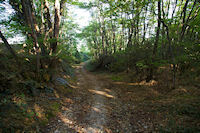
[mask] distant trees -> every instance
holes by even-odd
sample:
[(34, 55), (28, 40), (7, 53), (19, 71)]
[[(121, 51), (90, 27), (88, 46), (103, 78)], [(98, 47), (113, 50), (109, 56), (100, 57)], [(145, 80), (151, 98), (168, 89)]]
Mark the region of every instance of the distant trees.
[[(131, 69), (136, 71), (136, 73), (144, 72), (145, 80), (149, 81), (155, 78), (157, 68), (164, 65), (169, 66), (173, 83), (172, 87), (175, 87), (177, 71), (184, 71), (185, 66), (189, 64), (194, 64), (198, 65), (200, 55), (199, 54), (200, 10), (198, 0), (146, 0), (139, 1), (135, 0), (119, 1), (114, 1), (96, 0), (87, 5), (87, 4), (74, 1), (58, 0), (53, 1), (43, 0), (8, 0), (9, 3), (15, 11), (14, 15), (11, 16), (8, 21), (4, 22), (7, 27), (15, 29), (15, 31), (21, 31), (27, 38), (26, 42), (29, 47), (29, 53), (34, 54), (37, 59), (36, 68), (38, 73), (43, 65), (44, 67), (42, 59), (44, 59), (50, 55), (57, 55), (61, 49), (63, 51), (62, 56), (66, 54), (78, 56), (77, 52), (77, 38), (85, 39), (88, 47), (95, 59), (99, 59), (102, 61), (108, 57), (108, 61), (104, 61), (106, 68), (113, 70), (126, 70), (127, 72)], [(64, 10), (66, 4), (73, 4), (78, 5), (83, 8), (90, 8), (93, 13), (93, 19), (88, 26), (83, 29), (82, 33), (78, 35), (75, 30), (79, 27), (71, 21)], [(51, 60), (48, 65), (51, 66), (55, 62)], [(58, 47), (58, 43), (63, 44), (60, 49)], [(50, 10), (52, 6), (54, 10)]]
[[(154, 77), (154, 72), (156, 68), (162, 65), (171, 64), (172, 68), (172, 75), (173, 83), (172, 88), (176, 87), (175, 86), (176, 72), (181, 66), (190, 62), (193, 60), (194, 62), (199, 61), (199, 54), (191, 47), (198, 47), (199, 41), (199, 25), (197, 24), (200, 20), (199, 1), (195, 0), (194, 1), (188, 0), (183, 1), (181, 0), (154, 0), (146, 1), (148, 0), (138, 1), (134, 0), (122, 1), (109, 1), (99, 0), (93, 2), (93, 9), (97, 13), (93, 16), (93, 20), (90, 25), (83, 30), (83, 35), (87, 42), (88, 46), (93, 54), (97, 59), (103, 56), (111, 56), (115, 55), (122, 56), (123, 52), (125, 55), (124, 64), (129, 68), (130, 66), (137, 71), (139, 66), (143, 68), (146, 72), (146, 81), (151, 81)], [(116, 58), (118, 62), (123, 62)], [(113, 54), (117, 52), (122, 54)], [(110, 65), (110, 69), (112, 69), (112, 65)]]

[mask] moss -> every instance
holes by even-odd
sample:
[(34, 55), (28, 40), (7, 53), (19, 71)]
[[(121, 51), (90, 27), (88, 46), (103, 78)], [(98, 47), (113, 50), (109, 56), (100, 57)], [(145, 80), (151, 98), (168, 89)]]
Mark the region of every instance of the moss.
[(123, 77), (116, 75), (114, 75), (110, 78), (114, 81), (122, 81), (123, 79)]
[(41, 126), (44, 126), (48, 124), (48, 119), (45, 119), (40, 121)]
[(59, 104), (61, 103), (55, 102), (51, 105), (51, 109), (56, 112), (59, 112), (61, 105)]
[(55, 113), (54, 113), (51, 111), (47, 111), (45, 114), (45, 115), (48, 120), (56, 116)]

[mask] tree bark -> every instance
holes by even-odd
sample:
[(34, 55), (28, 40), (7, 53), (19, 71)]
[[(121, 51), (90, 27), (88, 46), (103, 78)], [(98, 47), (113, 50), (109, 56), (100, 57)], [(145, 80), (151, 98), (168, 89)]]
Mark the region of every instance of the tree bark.
[(115, 37), (115, 26), (114, 26), (112, 18), (111, 18), (112, 32), (112, 36), (113, 50), (114, 54), (116, 51)]
[(51, 47), (52, 53), (56, 53), (58, 41), (59, 35), (60, 21), (60, 1), (59, 0), (55, 0), (55, 5), (54, 3), (55, 9), (54, 24), (54, 31), (53, 36), (55, 40), (54, 41), (51, 45)]
[(12, 48), (5, 37), (3, 35), (1, 31), (0, 32), (0, 39), (1, 37), (6, 47), (11, 54), (15, 59), (18, 64), (19, 62), (18, 63), (18, 58), (16, 54), (16, 53)]
[(22, 2), (22, 6), (25, 13), (26, 19), (28, 25), (31, 29), (32, 33), (31, 31), (31, 34), (34, 40), (34, 46), (37, 58), (36, 63), (37, 61), (36, 66), (36, 70), (39, 75), (40, 68), (40, 64), (39, 49), (38, 40), (36, 31), (37, 31), (36, 27), (37, 28), (35, 24), (34, 26), (33, 15), (32, 11), (31, 2), (28, 0), (21, 0)]
[[(158, 0), (158, 4), (157, 2), (158, 6), (158, 24), (156, 33), (156, 37), (154, 45), (152, 59), (152, 63), (155, 61), (155, 56), (156, 58), (158, 44), (160, 31), (161, 19), (161, 0)], [(149, 74), (146, 79), (147, 83), (148, 82), (153, 79), (153, 68), (154, 70), (153, 65), (154, 64), (151, 64), (152, 66), (150, 66), (149, 70)]]
[(132, 45), (132, 39), (133, 31), (134, 27), (133, 29), (133, 24), (131, 22), (131, 28), (130, 26), (129, 31), (128, 40), (127, 47), (131, 47)]
[(187, 27), (189, 27), (187, 25), (189, 21), (191, 15), (197, 2), (197, 0), (194, 1), (192, 8), (186, 20), (186, 12), (188, 4), (189, 1), (187, 0), (183, 9), (183, 15), (184, 13), (183, 20), (183, 24), (181, 34), (180, 41), (182, 41)]
[(105, 40), (106, 44), (105, 49), (105, 55), (109, 54), (108, 53), (109, 44), (107, 34), (105, 27), (104, 16), (102, 18), (102, 24), (103, 28), (102, 26), (103, 33)]
[(168, 52), (169, 50), (169, 55), (172, 62), (173, 68), (173, 74), (172, 79), (173, 83), (172, 84), (172, 88), (175, 89), (176, 77), (176, 67), (174, 55), (173, 50), (172, 52), (171, 39), (169, 34), (169, 30), (168, 26), (163, 22), (165, 21), (161, 21), (165, 27), (166, 29), (167, 35), (167, 39), (169, 44), (169, 48)]

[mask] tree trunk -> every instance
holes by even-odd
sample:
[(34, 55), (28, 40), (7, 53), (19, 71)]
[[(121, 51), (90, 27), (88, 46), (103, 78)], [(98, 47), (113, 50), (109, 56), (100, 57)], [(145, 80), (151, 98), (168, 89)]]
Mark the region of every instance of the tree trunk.
[(187, 26), (188, 23), (191, 15), (197, 2), (197, 0), (194, 1), (192, 8), (186, 20), (186, 12), (188, 4), (189, 1), (187, 0), (183, 9), (183, 15), (184, 13), (183, 18), (183, 24), (181, 32), (180, 41), (182, 41), (184, 37), (184, 36)]
[(36, 32), (38, 27), (34, 24), (33, 15), (31, 4), (31, 2), (29, 0), (25, 1), (27, 0), (22, 0), (22, 6), (24, 10), (26, 18), (27, 23), (29, 27), (30, 27), (32, 32), (31, 33), (32, 37), (34, 40), (34, 46), (37, 58), (36, 61), (36, 68), (37, 74), (39, 74), (40, 68), (40, 61), (39, 52), (39, 48), (37, 34)]
[[(158, 23), (156, 35), (156, 39), (154, 45), (152, 59), (152, 63), (155, 61), (155, 56), (156, 58), (158, 44), (160, 31), (161, 19), (161, 0), (158, 0)], [(152, 66), (150, 66), (149, 70), (149, 74), (146, 79), (147, 83), (148, 82), (153, 79), (153, 68), (154, 70), (153, 65), (154, 64), (151, 64)]]
[[(101, 22), (100, 17), (98, 17), (99, 25), (99, 31), (101, 38), (102, 52), (103, 55), (105, 55), (106, 51), (105, 53), (105, 48), (104, 37), (103, 30)], [(100, 13), (101, 15), (101, 12)]]
[(46, 21), (47, 20), (48, 29), (51, 30), (52, 30), (52, 25), (50, 13), (49, 8), (48, 1), (46, 0), (44, 0), (45, 16)]
[(109, 44), (107, 34), (105, 27), (104, 16), (102, 21), (104, 22), (102, 22), (103, 28), (102, 26), (103, 32), (103, 33), (105, 40), (106, 44), (105, 49), (105, 55), (109, 54), (108, 53)]
[(129, 29), (128, 42), (127, 47), (131, 47), (132, 46), (132, 42), (133, 28), (133, 24), (131, 24), (131, 27)]
[(112, 36), (113, 50), (114, 54), (116, 51), (115, 37), (116, 36), (115, 33), (115, 28), (113, 22), (111, 17), (112, 32)]
[(54, 3), (55, 9), (54, 24), (54, 31), (53, 36), (55, 40), (54, 41), (51, 46), (52, 53), (56, 53), (58, 41), (59, 35), (60, 21), (60, 1), (59, 0), (55, 0), (55, 5)]
[(7, 40), (3, 35), (1, 31), (0, 32), (0, 39), (1, 37), (6, 47), (11, 54), (15, 59), (18, 64), (19, 62), (18, 63), (18, 58), (16, 54), (16, 53), (9, 44)]
[(163, 20), (161, 21), (163, 25), (166, 29), (167, 34), (167, 38), (169, 45), (168, 51), (169, 55), (169, 59), (171, 59), (172, 63), (172, 70), (173, 68), (172, 72), (173, 71), (172, 77), (173, 83), (172, 84), (172, 88), (175, 89), (176, 79), (176, 67), (174, 54), (172, 48), (171, 39), (169, 33), (169, 28), (168, 27)]

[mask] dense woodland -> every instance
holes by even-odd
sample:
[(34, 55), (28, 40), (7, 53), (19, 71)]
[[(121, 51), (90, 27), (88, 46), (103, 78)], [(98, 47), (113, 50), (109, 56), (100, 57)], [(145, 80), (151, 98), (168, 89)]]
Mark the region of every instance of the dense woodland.
[[(63, 87), (58, 87), (56, 81), (61, 81), (59, 77), (66, 80), (64, 84), (76, 84), (76, 76), (74, 68), (79, 63), (87, 61), (84, 66), (88, 71), (100, 73), (105, 73), (109, 75), (116, 75), (110, 78), (118, 81), (135, 82), (156, 83), (155, 90), (162, 94), (167, 95), (171, 92), (178, 89), (183, 86), (187, 86), (186, 90), (192, 88), (196, 88), (189, 100), (188, 105), (194, 102), (194, 106), (187, 106), (182, 113), (192, 117), (189, 121), (182, 120), (192, 127), (186, 130), (178, 129), (172, 126), (162, 132), (195, 132), (200, 131), (199, 122), (200, 115), (198, 109), (200, 109), (199, 97), (200, 81), (200, 4), (199, 0), (128, 0), (124, 1), (118, 0), (94, 0), (86, 3), (76, 0), (0, 0), (0, 8), (1, 13), (4, 17), (0, 18), (0, 88), (0, 132), (33, 131), (40, 132), (38, 124), (43, 127), (47, 124), (50, 119), (55, 117), (62, 106), (56, 102), (49, 100), (41, 100), (45, 96), (49, 97), (53, 95), (57, 96), (56, 89), (60, 95), (62, 94), (71, 95), (72, 91), (69, 85), (67, 90), (63, 90)], [(92, 20), (89, 25), (81, 29), (74, 21), (73, 17), (68, 15), (68, 7), (74, 6), (91, 11)], [(44, 117), (39, 113), (32, 111), (38, 101), (42, 101), (51, 106), (41, 104), (45, 113)], [(14, 38), (18, 35), (24, 36), (24, 42), (12, 45), (8, 41), (9, 38)], [(5, 8), (8, 4), (12, 9), (12, 15), (6, 15)], [(78, 49), (79, 43), (79, 39), (85, 41), (85, 45)], [(17, 121), (23, 121), (20, 126)]]
[(163, 66), (170, 67), (172, 81), (172, 88), (175, 88), (176, 82), (176, 75), (179, 74), (183, 75), (187, 71), (196, 68), (194, 74), (198, 75), (199, 71), (199, 20), (200, 22), (199, 13), (199, 1), (178, 1), (180, 0), (161, 1), (157, 0), (153, 1), (143, 0), (145, 1), (129, 1), (125, 2), (103, 1), (96, 1), (95, 6), (95, 12), (93, 16), (93, 20), (90, 25), (83, 30), (83, 37), (87, 39), (88, 46), (94, 57), (100, 60), (101, 66), (113, 71), (135, 70), (137, 74), (143, 74), (147, 82), (153, 79), (158, 68)]

